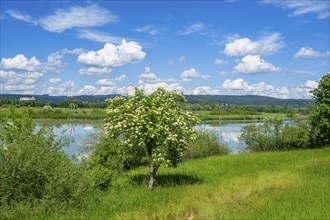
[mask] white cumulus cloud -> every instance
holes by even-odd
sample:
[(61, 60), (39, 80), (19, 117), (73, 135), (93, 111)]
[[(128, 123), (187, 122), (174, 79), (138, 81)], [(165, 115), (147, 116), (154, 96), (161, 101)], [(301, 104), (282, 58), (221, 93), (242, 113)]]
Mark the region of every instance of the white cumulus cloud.
[(192, 80), (192, 79), (200, 76), (200, 75), (195, 68), (191, 68), (190, 70), (186, 70), (181, 73), (180, 76), (183, 80), (183, 81), (187, 82)]
[(51, 78), (50, 80), (49, 78), (49, 83), (53, 84), (58, 83), (62, 81), (60, 78)]
[(123, 81), (126, 77), (126, 75), (124, 74), (121, 75), (113, 79), (106, 78), (98, 80), (96, 83), (96, 85), (99, 85), (105, 87), (114, 87), (116, 86), (116, 82), (118, 82)]
[(234, 80), (226, 79), (221, 85), (223, 89), (227, 90), (231, 93), (229, 94), (248, 95), (246, 94), (255, 95), (271, 96), (273, 97), (286, 98), (288, 94), (289, 93), (287, 88), (285, 87), (276, 88), (272, 85), (266, 83), (262, 81), (262, 82), (251, 84), (243, 79), (239, 78)]
[(43, 93), (50, 94), (48, 95), (54, 96), (58, 96), (62, 95), (65, 96), (71, 94), (67, 90), (66, 88), (62, 87), (48, 86), (50, 87), (45, 88), (43, 91)]
[(69, 50), (65, 48), (66, 49), (49, 54), (46, 61), (44, 62), (39, 61), (35, 56), (29, 59), (24, 55), (23, 54), (19, 54), (12, 58), (2, 58), (1, 61), (1, 65), (0, 63), (1, 68), (8, 69), (26, 71), (33, 72), (52, 73), (56, 73), (60, 72), (63, 68), (64, 66), (62, 63), (62, 59), (65, 54), (70, 54), (77, 55), (83, 52), (84, 50), (80, 48), (72, 49), (74, 50)]
[(86, 85), (81, 89), (77, 90), (75, 93), (75, 95), (87, 95), (94, 94), (94, 95), (98, 94), (99, 89), (98, 89), (93, 85)]
[(313, 80), (307, 80), (305, 84), (304, 84), (306, 88), (309, 88), (313, 90), (317, 88), (319, 84), (319, 83)]
[(174, 82), (166, 81), (167, 80), (162, 81), (158, 80), (159, 81), (148, 83), (149, 82), (143, 83), (142, 83), (138, 86), (139, 88), (144, 90), (146, 94), (149, 94), (153, 92), (158, 88), (161, 87), (168, 91), (179, 91), (183, 90), (183, 87), (180, 86), (178, 82)]
[(101, 66), (99, 67), (114, 66), (122, 66), (129, 63), (134, 63), (139, 62), (145, 58), (146, 54), (142, 49), (142, 47), (138, 43), (133, 41), (128, 42), (123, 39), (120, 45), (116, 45), (108, 43), (105, 44), (103, 49), (96, 51), (92, 51), (85, 53), (80, 54), (78, 57), (78, 62), (88, 65)]
[(281, 69), (275, 66), (270, 63), (267, 63), (265, 60), (261, 59), (259, 55), (248, 55), (244, 57), (243, 57), (240, 63), (239, 62), (235, 68), (234, 67), (234, 72), (241, 73), (253, 74), (254, 73), (272, 72), (276, 72), (280, 70)]
[(111, 73), (111, 69), (107, 67), (100, 68), (98, 67), (91, 67), (87, 68), (83, 68), (79, 70), (80, 75), (81, 74), (94, 75), (107, 75)]
[(101, 79), (97, 81), (96, 84), (97, 85), (108, 86), (112, 87), (110, 86), (115, 86), (116, 84), (114, 80), (108, 79)]
[(248, 87), (248, 83), (243, 80), (245, 79), (239, 78), (234, 80), (227, 79), (222, 83), (222, 87), (225, 89), (242, 90), (247, 89)]
[(125, 74), (121, 74), (121, 75), (115, 78), (114, 80), (119, 82), (124, 80), (125, 78), (126, 80), (126, 75)]
[(202, 87), (191, 88), (185, 89), (183, 90), (184, 94), (189, 95), (218, 95), (220, 94), (220, 90), (217, 88), (213, 88), (209, 86), (200, 86)]
[(138, 76), (140, 79), (155, 80), (157, 79), (157, 76), (153, 73), (151, 71), (150, 67), (145, 67), (144, 72), (138, 75)]
[(41, 63), (37, 58), (33, 56), (33, 57), (29, 59), (27, 58), (22, 54), (19, 54), (13, 58), (2, 58), (1, 63), (1, 67), (7, 69), (12, 69), (30, 71), (36, 71), (40, 69)]
[(274, 33), (263, 37), (256, 41), (252, 41), (248, 38), (242, 38), (236, 39), (226, 44), (224, 51), (224, 54), (228, 56), (234, 56), (255, 55), (259, 55), (273, 53), (284, 47), (285, 43), (281, 41), (281, 37), (279, 33)]
[(276, 87), (272, 85), (262, 81), (261, 82), (252, 84), (248, 82), (241, 78), (233, 80), (227, 79), (223, 82), (221, 86), (222, 90), (221, 90), (223, 94), (250, 95), (258, 95), (274, 97), (279, 98), (283, 98), (306, 99), (312, 98), (310, 92), (315, 89), (318, 85), (317, 81), (311, 80), (307, 80), (304, 84), (300, 84), (295, 86), (287, 87), (289, 86), (280, 86)]
[(65, 88), (67, 88), (74, 87), (75, 83), (74, 81), (70, 80), (65, 82), (61, 85)]
[(6, 71), (0, 70), (0, 77), (1, 93), (7, 93), (16, 94), (14, 93), (32, 94), (36, 91), (37, 85), (37, 84), (40, 80), (42, 78), (43, 74), (39, 72), (35, 72), (17, 73), (13, 71)]
[(294, 58), (312, 58), (317, 57), (330, 55), (330, 53), (328, 52), (322, 53), (314, 50), (313, 48), (309, 47), (302, 47), (295, 53)]
[[(149, 67), (145, 67), (143, 72), (138, 75), (139, 80), (137, 83), (136, 87), (137, 87), (144, 90), (146, 94), (149, 94), (156, 90), (159, 87), (163, 87), (165, 90), (170, 91), (181, 91), (184, 89), (176, 79), (165, 79), (159, 78), (156, 74), (151, 72), (151, 68)], [(123, 86), (121, 87), (117, 87), (115, 91), (115, 93), (125, 95), (129, 94), (130, 95), (134, 94), (134, 86)]]
[(212, 77), (209, 75), (204, 74), (200, 74), (195, 68), (191, 68), (191, 69), (183, 71), (180, 75), (181, 79), (182, 77), (183, 82), (188, 82), (195, 78), (200, 77), (198, 78), (204, 79), (208, 79)]
[(302, 84), (298, 85), (291, 89), (290, 94), (290, 98), (309, 99), (311, 98), (311, 91), (312, 91), (317, 88), (318, 84), (319, 83), (313, 80), (308, 80), (304, 83), (306, 84)]

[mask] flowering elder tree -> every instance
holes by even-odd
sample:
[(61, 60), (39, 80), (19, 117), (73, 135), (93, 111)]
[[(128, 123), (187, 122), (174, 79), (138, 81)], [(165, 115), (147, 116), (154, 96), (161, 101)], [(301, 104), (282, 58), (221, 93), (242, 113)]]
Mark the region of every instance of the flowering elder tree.
[(130, 96), (126, 99), (122, 97), (118, 97), (107, 100), (108, 107), (105, 125), (108, 134), (110, 138), (119, 140), (119, 144), (123, 150), (123, 154), (131, 151), (128, 149), (137, 148), (149, 157), (149, 161), (150, 171), (148, 188), (152, 190), (155, 180), (155, 176), (157, 171), (161, 164), (168, 166), (175, 167), (181, 160), (188, 141), (194, 139), (196, 135), (192, 127), (197, 122), (197, 118), (190, 112), (180, 107), (179, 103), (185, 102), (185, 98), (181, 95), (174, 92), (166, 92), (163, 88), (159, 88), (150, 95), (144, 95), (143, 91), (136, 88), (134, 96)]

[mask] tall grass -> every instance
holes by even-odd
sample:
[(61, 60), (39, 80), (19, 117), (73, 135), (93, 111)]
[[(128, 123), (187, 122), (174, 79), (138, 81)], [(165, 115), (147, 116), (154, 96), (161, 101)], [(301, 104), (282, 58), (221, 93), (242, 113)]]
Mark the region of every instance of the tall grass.
[[(50, 111), (46, 111), (42, 108), (34, 107), (30, 107), (30, 111), (32, 119), (73, 119), (94, 120), (99, 120), (104, 119), (106, 114), (105, 109), (98, 109), (82, 108), (71, 110), (73, 109), (65, 108), (55, 108)], [(9, 108), (0, 108), (0, 117), (4, 117), (9, 116), (10, 112)], [(15, 111), (17, 111), (18, 115), (19, 116), (23, 108), (19, 108)]]
[(161, 168), (157, 176), (157, 186), (152, 192), (146, 188), (148, 168), (137, 169), (115, 179), (109, 191), (105, 192), (97, 192), (86, 197), (87, 205), (83, 208), (48, 213), (43, 210), (28, 211), (24, 213), (24, 209), (15, 212), (15, 217), (21, 217), (35, 219), (164, 219), (330, 219), (330, 211), (329, 207), (330, 201), (330, 148), (283, 152), (274, 152), (223, 156), (192, 160), (182, 163), (177, 169)]
[(286, 114), (282, 113), (268, 113), (258, 112), (243, 110), (233, 110), (231, 111), (219, 110), (217, 111), (196, 111), (195, 113), (198, 117), (200, 120), (205, 121), (267, 121), (267, 120), (276, 118), (281, 119), (285, 119), (290, 117)]

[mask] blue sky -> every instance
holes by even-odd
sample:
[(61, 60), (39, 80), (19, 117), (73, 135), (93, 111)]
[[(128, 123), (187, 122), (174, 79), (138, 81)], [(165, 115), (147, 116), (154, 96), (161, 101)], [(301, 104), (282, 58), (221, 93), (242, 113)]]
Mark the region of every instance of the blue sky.
[(0, 30), (1, 51), (1, 94), (23, 94), (80, 95), (131, 94), (136, 86), (149, 93), (161, 86), (168, 90), (173, 90), (187, 94), (198, 94), (243, 95), (252, 94), (283, 98), (310, 98), (309, 92), (314, 89), (322, 76), (329, 72), (329, 50), (330, 8), (329, 1), (283, 1), (271, 0), (249, 1), (99, 1), (7, 1), (1, 0)]

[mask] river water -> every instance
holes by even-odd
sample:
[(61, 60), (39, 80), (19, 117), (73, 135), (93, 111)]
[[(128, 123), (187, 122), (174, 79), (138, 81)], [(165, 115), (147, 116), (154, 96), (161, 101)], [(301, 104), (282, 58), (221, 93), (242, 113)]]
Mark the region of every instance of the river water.
[[(63, 148), (70, 158), (74, 154), (81, 153), (83, 147), (90, 138), (92, 134), (100, 132), (103, 128), (102, 122), (98, 123), (93, 122), (59, 123), (53, 124), (51, 121), (47, 123), (37, 122), (38, 126), (44, 125), (53, 127), (55, 133), (64, 136), (71, 138), (71, 143), (67, 146)], [(244, 146), (238, 139), (241, 133), (241, 129), (245, 126), (252, 123), (214, 123), (212, 124), (200, 124), (195, 127), (198, 129), (206, 129), (216, 133), (218, 135), (220, 143), (222, 143), (228, 146), (231, 154), (237, 154), (243, 150)]]

